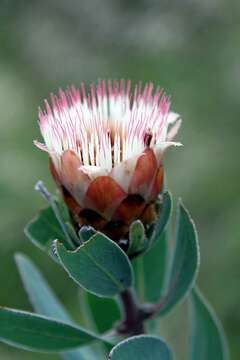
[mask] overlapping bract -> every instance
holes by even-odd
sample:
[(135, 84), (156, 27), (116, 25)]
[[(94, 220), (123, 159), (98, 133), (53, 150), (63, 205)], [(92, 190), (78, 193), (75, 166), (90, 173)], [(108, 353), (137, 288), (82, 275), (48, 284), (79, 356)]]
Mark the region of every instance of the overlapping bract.
[(72, 86), (65, 92), (59, 90), (59, 96), (51, 95), (52, 107), (46, 102), (46, 111), (39, 110), (39, 121), (41, 132), (46, 145), (34, 142), (40, 148), (48, 152), (50, 157), (50, 168), (55, 181), (61, 189), (65, 200), (76, 222), (80, 225), (89, 224), (111, 236), (113, 231), (115, 237), (123, 237), (128, 231), (129, 224), (136, 219), (141, 219), (145, 224), (154, 220), (156, 216), (154, 202), (162, 188), (163, 180), (163, 152), (169, 145), (180, 145), (172, 141), (180, 126), (179, 116), (170, 111), (170, 102), (162, 90), (155, 90), (152, 83), (146, 84), (142, 91), (141, 84), (137, 85), (132, 94), (130, 81), (111, 82), (99, 81), (96, 85), (92, 84), (88, 95), (84, 83), (79, 91)]

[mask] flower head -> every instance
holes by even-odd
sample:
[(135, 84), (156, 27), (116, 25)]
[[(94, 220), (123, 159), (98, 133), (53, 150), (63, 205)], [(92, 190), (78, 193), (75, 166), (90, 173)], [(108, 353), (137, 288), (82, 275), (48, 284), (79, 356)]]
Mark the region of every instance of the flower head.
[(126, 236), (129, 225), (134, 219), (140, 219), (145, 223), (153, 221), (155, 216), (154, 203), (163, 183), (163, 155), (166, 148), (171, 145), (180, 145), (172, 140), (179, 129), (181, 121), (176, 113), (170, 112), (170, 101), (160, 88), (155, 90), (153, 84), (148, 82), (142, 90), (141, 84), (137, 84), (133, 92), (130, 81), (102, 81), (91, 85), (88, 94), (84, 82), (79, 90), (72, 86), (65, 92), (60, 90), (58, 96), (51, 95), (51, 106), (45, 100), (45, 110), (39, 110), (39, 125), (45, 144), (35, 141), (36, 146), (48, 153), (50, 158), (50, 169), (55, 180), (62, 192), (65, 200), (75, 221), (79, 226), (89, 224), (102, 231), (118, 238)]

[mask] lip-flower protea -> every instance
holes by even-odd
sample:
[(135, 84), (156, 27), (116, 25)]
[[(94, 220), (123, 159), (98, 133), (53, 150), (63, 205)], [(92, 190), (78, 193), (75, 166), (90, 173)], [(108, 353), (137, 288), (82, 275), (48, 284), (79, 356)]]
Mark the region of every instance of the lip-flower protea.
[(179, 144), (172, 141), (180, 126), (179, 116), (170, 111), (170, 101), (160, 89), (154, 90), (153, 84), (148, 82), (142, 90), (139, 83), (132, 93), (130, 81), (116, 81), (107, 83), (103, 80), (91, 85), (88, 94), (83, 83), (80, 91), (72, 86), (65, 92), (60, 89), (58, 97), (51, 94), (52, 107), (45, 101), (46, 111), (39, 110), (39, 124), (45, 144), (34, 141), (37, 146), (48, 153), (50, 158), (50, 168), (54, 179), (62, 193), (76, 226), (89, 225), (107, 234), (115, 240), (127, 238), (130, 223), (139, 218), (145, 225), (154, 221), (156, 217), (155, 202), (163, 184), (163, 155), (166, 147)]

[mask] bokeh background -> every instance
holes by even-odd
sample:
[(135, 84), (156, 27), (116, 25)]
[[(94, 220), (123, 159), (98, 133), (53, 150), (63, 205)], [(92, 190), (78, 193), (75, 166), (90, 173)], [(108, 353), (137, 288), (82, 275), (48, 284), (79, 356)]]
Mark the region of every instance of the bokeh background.
[[(78, 305), (75, 287), (62, 271), (50, 259), (28, 242), (23, 233), (24, 224), (45, 204), (33, 188), (38, 179), (43, 179), (50, 189), (54, 189), (48, 170), (46, 155), (33, 147), (32, 140), (40, 137), (37, 122), (37, 108), (49, 93), (72, 83), (79, 85), (82, 80), (90, 81), (100, 77), (129, 78), (133, 80), (151, 81), (164, 87), (171, 96), (173, 109), (181, 114), (184, 121), (178, 140), (183, 142), (184, 148), (169, 150), (166, 160), (169, 187), (174, 195), (175, 202), (181, 195), (196, 222), (200, 238), (202, 260), (198, 283), (214, 307), (224, 325), (229, 341), (232, 360), (240, 360), (240, 286), (240, 224), (239, 153), (240, 109), (239, 100), (240, 88), (239, 41), (240, 33), (239, 2), (232, 0), (163, 0), (45, 0), (39, 1), (1, 0), (0, 5), (0, 223), (0, 304), (21, 309), (31, 309), (17, 273), (13, 255), (19, 251), (26, 253), (39, 265), (61, 299), (73, 313), (78, 314)], [(183, 306), (169, 316), (167, 335), (176, 350), (180, 348), (182, 333), (187, 332), (186, 323), (182, 324), (181, 310), (185, 311)], [(55, 359), (59, 357), (22, 352), (0, 343), (0, 358), (4, 360)], [(176, 359), (185, 359), (187, 355), (179, 354)]]

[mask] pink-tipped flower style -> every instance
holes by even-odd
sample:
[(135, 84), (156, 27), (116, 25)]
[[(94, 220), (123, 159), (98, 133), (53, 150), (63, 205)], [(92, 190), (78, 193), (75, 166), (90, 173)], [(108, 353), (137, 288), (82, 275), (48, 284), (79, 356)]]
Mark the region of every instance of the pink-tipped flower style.
[(48, 153), (50, 158), (50, 169), (55, 181), (62, 192), (65, 201), (77, 226), (90, 225), (116, 239), (127, 238), (130, 223), (139, 218), (144, 224), (148, 224), (156, 219), (155, 201), (163, 186), (163, 153), (169, 145), (180, 145), (172, 140), (179, 129), (181, 121), (176, 113), (170, 112), (170, 103), (163, 91), (158, 89), (154, 90), (153, 84), (148, 82), (143, 89), (139, 83), (132, 92), (130, 81), (122, 81), (107, 82), (103, 80), (91, 85), (88, 94), (84, 83), (79, 90), (72, 86), (65, 92), (60, 90), (58, 96), (51, 95), (51, 107), (46, 100), (44, 111), (39, 110), (39, 125), (45, 144), (35, 141), (36, 146)]

